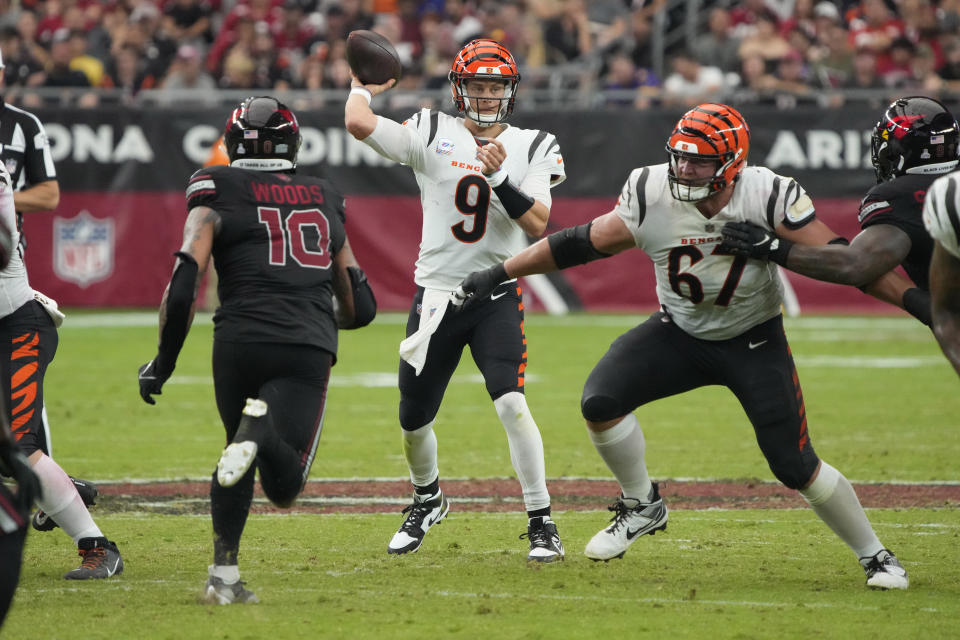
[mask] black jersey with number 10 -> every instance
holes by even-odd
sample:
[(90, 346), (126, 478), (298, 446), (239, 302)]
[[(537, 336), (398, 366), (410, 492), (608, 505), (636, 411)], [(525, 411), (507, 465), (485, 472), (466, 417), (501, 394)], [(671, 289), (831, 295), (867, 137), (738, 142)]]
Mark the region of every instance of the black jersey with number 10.
[(218, 277), (219, 307), (214, 317), (214, 339), (235, 342), (293, 343), (313, 345), (337, 354), (337, 328), (332, 299), (333, 257), (345, 243), (343, 197), (325, 181), (317, 178), (277, 172), (266, 172), (222, 166), (201, 169), (190, 178), (186, 193), (188, 210), (198, 206), (210, 207), (220, 215), (221, 226), (213, 245), (213, 261)]

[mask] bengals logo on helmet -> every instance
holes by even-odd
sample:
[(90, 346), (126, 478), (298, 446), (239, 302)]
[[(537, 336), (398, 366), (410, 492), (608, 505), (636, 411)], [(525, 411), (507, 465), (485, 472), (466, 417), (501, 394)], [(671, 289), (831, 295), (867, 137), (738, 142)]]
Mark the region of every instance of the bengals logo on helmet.
[[(705, 103), (692, 109), (682, 116), (668, 139), (666, 148), (671, 158), (669, 173), (671, 192), (677, 200), (696, 202), (721, 191), (736, 180), (745, 165), (749, 149), (749, 128), (744, 118), (736, 109), (723, 104)], [(676, 163), (683, 158), (694, 158), (700, 160), (716, 160), (717, 168), (709, 183), (701, 184), (686, 183), (676, 175)]]
[[(452, 86), (454, 103), (459, 112), (465, 112), (467, 116), (482, 126), (489, 126), (504, 119), (513, 111), (516, 92), (520, 79), (519, 69), (511, 53), (497, 41), (486, 39), (477, 39), (470, 42), (459, 51), (453, 62), (448, 78)], [(477, 112), (470, 99), (477, 97), (468, 95), (466, 85), (467, 81), (476, 79), (502, 81), (504, 85), (503, 95), (498, 98), (502, 104), (495, 114), (482, 114)]]

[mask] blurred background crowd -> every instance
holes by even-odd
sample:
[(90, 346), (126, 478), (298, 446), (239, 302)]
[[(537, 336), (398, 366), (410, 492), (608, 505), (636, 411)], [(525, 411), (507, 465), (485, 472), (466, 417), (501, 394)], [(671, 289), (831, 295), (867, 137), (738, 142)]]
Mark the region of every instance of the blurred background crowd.
[(0, 0), (0, 44), (6, 100), (29, 107), (54, 101), (92, 108), (105, 102), (190, 101), (205, 103), (238, 92), (291, 92), (298, 108), (342, 100), (350, 81), (344, 42), (351, 29), (374, 29), (394, 42), (405, 68), (400, 88), (390, 99), (421, 103), (433, 94), (440, 98), (448, 92), (446, 77), (452, 58), (464, 43), (479, 36), (502, 41), (516, 56), (523, 74), (521, 89), (538, 100), (592, 107), (633, 108), (695, 104), (707, 100), (732, 99), (787, 108), (805, 104), (836, 108), (853, 99), (884, 103), (894, 94), (921, 93), (953, 102), (960, 98), (960, 0), (747, 0), (741, 3), (707, 0)]

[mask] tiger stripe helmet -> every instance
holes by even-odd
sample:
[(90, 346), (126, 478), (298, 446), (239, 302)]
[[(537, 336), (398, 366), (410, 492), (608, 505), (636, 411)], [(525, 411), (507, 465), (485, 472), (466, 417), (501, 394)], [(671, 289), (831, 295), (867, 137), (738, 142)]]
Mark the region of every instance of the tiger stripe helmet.
[[(475, 39), (464, 46), (455, 57), (447, 79), (451, 82), (454, 102), (459, 112), (463, 113), (482, 127), (487, 127), (503, 120), (513, 111), (516, 93), (520, 78), (519, 69), (511, 53), (498, 42), (488, 39)], [(481, 114), (476, 112), (470, 102), (471, 97), (466, 92), (466, 81), (473, 79), (503, 80), (506, 84), (500, 107), (496, 114)]]
[[(749, 147), (749, 129), (744, 117), (735, 109), (724, 104), (706, 103), (693, 108), (683, 115), (668, 139), (666, 149), (670, 155), (668, 176), (671, 193), (675, 199), (690, 202), (698, 202), (718, 193), (737, 180), (746, 163)], [(683, 158), (691, 158), (701, 160), (716, 160), (717, 168), (713, 176), (707, 184), (691, 184), (677, 176), (677, 162)]]

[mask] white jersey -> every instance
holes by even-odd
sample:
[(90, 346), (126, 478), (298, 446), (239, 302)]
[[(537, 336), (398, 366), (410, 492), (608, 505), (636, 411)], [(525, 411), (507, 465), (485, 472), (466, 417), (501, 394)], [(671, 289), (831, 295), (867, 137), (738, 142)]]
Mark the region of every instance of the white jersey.
[[(383, 156), (411, 167), (414, 171), (420, 189), (423, 215), (421, 244), (415, 272), (415, 283), (426, 288), (452, 290), (471, 272), (487, 268), (505, 260), (526, 247), (525, 232), (510, 218), (482, 175), (482, 164), (476, 157), (477, 142), (462, 120), (440, 112), (424, 109), (401, 124), (380, 116), (375, 131), (363, 141)], [(508, 127), (496, 137), (505, 147), (507, 156), (502, 168), (521, 191), (550, 208), (550, 188), (565, 180), (563, 159), (555, 136), (546, 132)]]
[(942, 247), (954, 256), (960, 259), (960, 172), (955, 172), (939, 178), (932, 183), (925, 196), (922, 216), (926, 229), (934, 239), (940, 243)]
[(634, 169), (625, 184), (615, 210), (631, 232), (638, 246), (654, 261), (658, 300), (677, 326), (695, 337), (710, 340), (722, 340), (735, 337), (780, 313), (783, 291), (775, 263), (715, 253), (722, 241), (721, 228), (728, 221), (750, 222), (772, 230), (782, 223), (791, 228), (798, 228), (815, 219), (813, 202), (794, 179), (779, 176), (764, 167), (746, 167), (741, 174), (729, 203), (712, 218), (705, 218), (692, 203), (678, 201), (670, 194), (667, 163)]
[(13, 252), (8, 266), (0, 272), (0, 318), (8, 316), (34, 297), (34, 293), (28, 282), (26, 270), (19, 249), (20, 234), (17, 230), (17, 223), (13, 195), (14, 191), (11, 178), (5, 167), (0, 162), (0, 221), (11, 231)]

